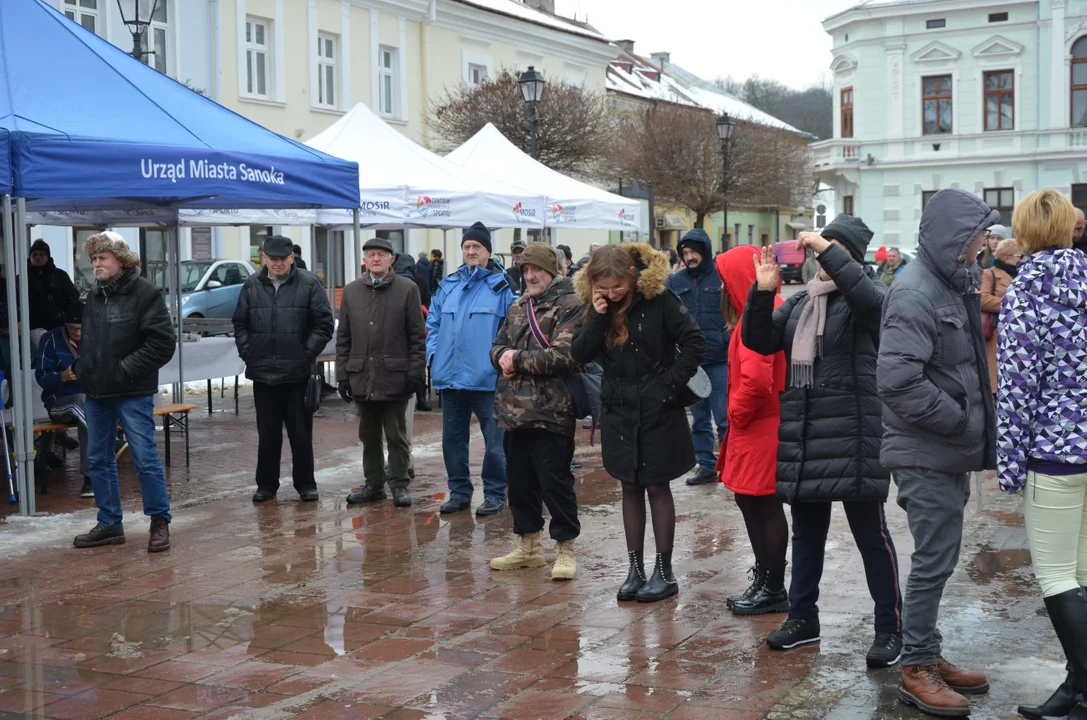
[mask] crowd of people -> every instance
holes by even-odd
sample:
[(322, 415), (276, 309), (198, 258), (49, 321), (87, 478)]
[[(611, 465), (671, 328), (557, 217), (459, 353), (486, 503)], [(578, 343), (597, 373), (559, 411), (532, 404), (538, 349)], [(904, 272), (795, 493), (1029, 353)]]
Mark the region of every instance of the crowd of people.
[[(233, 319), (235, 343), (253, 388), (259, 442), (253, 502), (271, 502), (279, 490), (283, 429), (292, 447), (294, 488), (303, 501), (315, 501), (311, 383), (315, 361), (334, 336), (339, 397), (357, 409), (365, 481), (346, 501), (411, 507), (413, 414), (429, 385), (442, 397), (442, 445), (449, 492), (440, 513), (513, 514), (512, 552), (490, 560), (494, 571), (544, 567), (544, 508), (555, 549), (553, 580), (577, 577), (575, 542), (581, 530), (573, 471), (576, 429), (587, 416), (600, 431), (604, 469), (621, 484), (627, 574), (615, 593), (619, 601), (657, 602), (681, 591), (673, 563), (676, 515), (670, 482), (685, 477), (688, 485), (724, 484), (744, 518), (753, 560), (750, 586), (727, 599), (737, 617), (787, 611), (787, 619), (765, 641), (781, 652), (820, 641), (818, 598), (833, 503), (841, 502), (864, 567), (874, 609), (874, 638), (865, 663), (876, 669), (901, 664), (899, 699), (932, 715), (969, 715), (968, 695), (988, 691), (986, 675), (947, 662), (937, 620), (944, 589), (958, 562), (972, 473), (995, 468), (1001, 489), (1024, 495), (1027, 533), (1044, 602), (1068, 661), (1068, 678), (1045, 704), (1019, 708), (1022, 716), (1087, 718), (1087, 290), (1083, 214), (1056, 190), (1030, 192), (1016, 207), (1009, 229), (978, 196), (952, 188), (935, 194), (922, 213), (917, 254), (909, 263), (897, 248), (880, 248), (877, 269), (865, 259), (874, 235), (861, 218), (842, 214), (819, 233), (802, 232), (795, 245), (818, 263), (804, 289), (785, 300), (772, 247), (740, 246), (716, 255), (706, 232), (692, 229), (678, 242), (674, 258), (644, 243), (595, 246), (576, 264), (568, 247), (516, 242), (508, 270), (493, 253), (490, 230), (476, 222), (461, 237), (462, 266), (446, 275), (440, 251), (413, 261), (380, 237), (364, 243), (364, 276), (344, 288), (337, 323), (319, 278), (300, 267), (298, 250), (287, 237), (269, 236), (262, 245), (262, 269), (245, 281)], [(150, 526), (149, 552), (169, 549), (170, 502), (155, 442), (152, 396), (158, 389), (158, 371), (172, 356), (176, 336), (160, 292), (139, 274), (138, 258), (114, 232), (102, 232), (84, 244), (97, 278), (84, 305), (59, 275), (40, 240), (31, 252), (32, 314), (42, 330), (36, 374), (52, 419), (77, 426), (81, 474), (99, 509), (97, 526), (74, 540), (82, 548), (125, 542), (114, 447), (118, 425), (129, 441)], [(915, 546), (904, 592), (885, 508), (893, 479)], [(477, 474), (468, 459), (473, 415), (483, 436), (484, 456)], [(653, 523), (652, 570), (645, 561), (646, 521)], [(473, 504), (478, 473), (483, 501)]]

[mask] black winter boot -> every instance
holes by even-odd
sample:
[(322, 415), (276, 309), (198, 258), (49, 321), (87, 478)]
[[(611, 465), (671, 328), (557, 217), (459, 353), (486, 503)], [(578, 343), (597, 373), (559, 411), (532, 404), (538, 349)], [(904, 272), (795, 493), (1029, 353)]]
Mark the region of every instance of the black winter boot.
[(741, 615), (757, 615), (788, 612), (789, 608), (788, 594), (783, 585), (780, 589), (770, 589), (768, 582), (763, 584), (753, 595), (746, 599), (737, 601), (731, 608), (734, 614)]
[[(1087, 720), (1087, 698), (1083, 695), (1087, 688), (1087, 591), (1082, 587), (1043, 599), (1056, 633), (1069, 662), (1070, 678), (1074, 679), (1078, 697), (1067, 712), (1066, 720)], [(1047, 704), (1055, 699), (1067, 701), (1062, 695), (1061, 690), (1066, 686), (1063, 684)], [(1060, 717), (1063, 713), (1059, 712), (1060, 708), (1055, 708), (1056, 711), (1042, 717)]]
[(658, 553), (656, 555), (655, 569), (648, 582), (639, 589), (636, 596), (637, 602), (657, 602), (678, 593), (678, 584), (673, 575), (671, 565), (671, 553)]
[(1062, 718), (1067, 715), (1079, 700), (1080, 694), (1077, 688), (1070, 663), (1067, 667), (1068, 673), (1066, 678), (1047, 701), (1038, 706), (1026, 706), (1020, 705), (1017, 709), (1018, 714), (1030, 720), (1042, 720), (1047, 717), (1055, 717)]
[(726, 601), (728, 609), (731, 609), (735, 603), (743, 600), (747, 600), (759, 591), (766, 583), (768, 572), (757, 564), (750, 569), (748, 574), (752, 581), (751, 585), (741, 594), (729, 596)]
[(643, 554), (642, 550), (628, 550), (629, 565), (628, 576), (618, 591), (617, 596), (618, 601), (634, 601), (639, 590), (647, 581), (644, 567)]

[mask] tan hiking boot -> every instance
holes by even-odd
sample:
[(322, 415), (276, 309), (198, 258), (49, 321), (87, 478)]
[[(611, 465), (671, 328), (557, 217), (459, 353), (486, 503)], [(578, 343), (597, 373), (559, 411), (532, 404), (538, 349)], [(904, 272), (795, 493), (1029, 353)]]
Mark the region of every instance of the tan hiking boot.
[(901, 702), (914, 706), (928, 714), (945, 717), (968, 716), (972, 710), (967, 699), (949, 687), (939, 673), (936, 666), (913, 666), (902, 666), (898, 694)]
[(553, 567), (552, 576), (552, 580), (572, 580), (576, 577), (577, 567), (577, 563), (574, 551), (574, 539), (563, 541), (558, 541), (557, 546), (557, 556)]
[(514, 551), (507, 555), (492, 559), (490, 563), (492, 569), (502, 571), (523, 568), (535, 568), (543, 566), (546, 562), (543, 552), (540, 532), (524, 534), (520, 536), (520, 544)]

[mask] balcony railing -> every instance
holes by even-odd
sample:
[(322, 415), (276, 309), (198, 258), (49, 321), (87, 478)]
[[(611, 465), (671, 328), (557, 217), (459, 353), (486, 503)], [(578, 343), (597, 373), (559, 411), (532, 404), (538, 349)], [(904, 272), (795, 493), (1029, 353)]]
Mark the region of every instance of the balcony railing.
[(816, 143), (811, 146), (815, 166), (824, 165), (857, 162), (863, 157), (861, 145), (852, 139), (841, 140), (837, 139)]

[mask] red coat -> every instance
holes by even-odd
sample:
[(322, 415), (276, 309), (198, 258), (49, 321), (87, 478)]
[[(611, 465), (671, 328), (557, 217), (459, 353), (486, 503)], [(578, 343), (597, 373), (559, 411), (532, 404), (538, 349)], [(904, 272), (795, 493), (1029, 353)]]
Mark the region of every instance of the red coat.
[[(783, 351), (771, 356), (761, 355), (743, 346), (741, 326), (732, 330), (728, 356), (728, 430), (718, 464), (719, 481), (735, 493), (756, 496), (774, 495), (776, 491), (776, 461), (780, 415), (780, 394), (785, 388), (787, 364)], [(716, 258), (716, 267), (729, 298), (741, 316), (751, 287), (755, 283), (756, 275), (753, 259), (761, 252), (758, 247), (747, 245), (734, 248)], [(783, 303), (779, 294), (775, 299), (775, 308)]]

